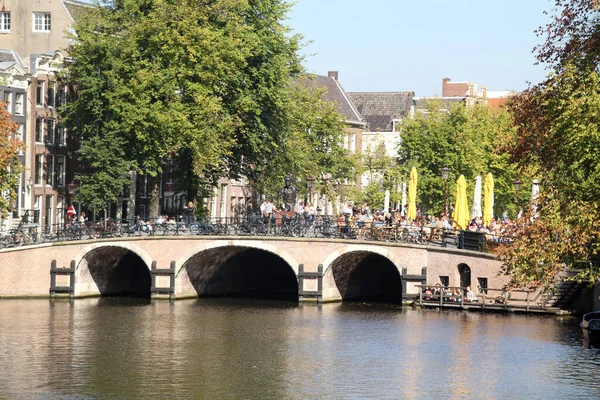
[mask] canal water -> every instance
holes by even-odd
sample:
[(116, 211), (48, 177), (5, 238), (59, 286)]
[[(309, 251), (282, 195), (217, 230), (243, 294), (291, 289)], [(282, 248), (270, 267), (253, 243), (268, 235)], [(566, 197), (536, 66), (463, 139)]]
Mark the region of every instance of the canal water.
[(600, 398), (600, 350), (583, 348), (576, 320), (551, 317), (415, 309), (373, 304), (351, 304), (303, 305), (255, 300), (206, 299), (171, 303), (119, 298), (104, 298), (73, 301), (21, 300), (0, 300), (0, 399), (19, 399), (375, 399), (424, 398), (451, 399), (551, 399)]

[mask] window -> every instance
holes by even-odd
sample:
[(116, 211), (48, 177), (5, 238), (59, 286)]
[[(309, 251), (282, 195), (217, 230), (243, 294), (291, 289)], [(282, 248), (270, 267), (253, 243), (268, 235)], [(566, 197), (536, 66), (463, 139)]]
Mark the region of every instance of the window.
[(34, 223), (39, 224), (40, 220), (40, 216), (42, 201), (42, 196), (35, 196), (34, 207)]
[(55, 107), (55, 102), (56, 96), (55, 89), (56, 85), (55, 82), (48, 82), (48, 88), (47, 103), (48, 107)]
[(440, 276), (440, 282), (442, 286), (449, 286), (449, 277), (447, 276)]
[(37, 81), (36, 92), (36, 105), (39, 106), (44, 106), (45, 102), (44, 101), (44, 94), (45, 96), (44, 89), (44, 81)]
[(43, 155), (39, 154), (35, 156), (35, 171), (34, 182), (37, 186), (42, 184), (43, 170)]
[(33, 13), (33, 32), (49, 32), (51, 29), (51, 13)]
[(24, 98), (24, 94), (22, 93), (18, 93), (16, 94), (15, 105), (15, 114), (20, 115), (24, 115), (23, 102)]
[(59, 156), (57, 157), (57, 161), (56, 180), (57, 178), (56, 185), (59, 186), (64, 186), (65, 182), (65, 156)]
[(48, 229), (51, 227), (52, 223), (52, 215), (53, 197), (52, 195), (48, 195), (46, 196), (45, 207), (44, 222), (44, 226)]
[(54, 140), (56, 132), (55, 131), (55, 120), (53, 119), (48, 119), (47, 124), (47, 134), (46, 143), (49, 144), (54, 144)]
[(56, 219), (56, 223), (61, 225), (64, 224), (64, 214), (65, 216), (64, 203), (65, 205), (64, 197), (58, 195), (57, 200)]
[(63, 125), (59, 123), (56, 128), (56, 144), (60, 146), (65, 146), (66, 141), (65, 138), (65, 129)]
[(9, 12), (1, 12), (0, 15), (0, 32), (10, 32), (11, 28), (11, 13)]
[(145, 198), (148, 196), (148, 176), (144, 174), (145, 175), (139, 175), (138, 178), (138, 188), (140, 195), (140, 197)]
[(55, 175), (54, 156), (52, 155), (47, 155), (46, 172), (46, 178), (47, 176), (46, 184), (53, 185), (55, 184)]
[(43, 138), (44, 134), (43, 127), (43, 118), (36, 118), (36, 127), (35, 125), (36, 141), (38, 143), (43, 143)]
[(486, 294), (487, 294), (488, 284), (488, 279), (486, 278), (479, 277), (477, 278), (478, 282), (478, 289), (479, 293)]
[(66, 86), (62, 85), (58, 88), (58, 90), (56, 96), (56, 107), (60, 107), (62, 105), (66, 103), (67, 96), (66, 91)]
[(146, 206), (144, 205), (140, 205), (139, 208), (139, 215), (141, 219), (145, 219), (146, 217)]
[[(19, 124), (18, 128), (17, 129), (15, 138), (20, 141), (22, 142), (23, 140), (23, 136), (24, 128), (23, 124)], [(23, 147), (22, 145), (19, 149), (18, 155), (23, 155)]]
[(4, 92), (4, 101), (6, 104), (5, 110), (12, 114), (13, 113), (12, 104), (12, 92)]

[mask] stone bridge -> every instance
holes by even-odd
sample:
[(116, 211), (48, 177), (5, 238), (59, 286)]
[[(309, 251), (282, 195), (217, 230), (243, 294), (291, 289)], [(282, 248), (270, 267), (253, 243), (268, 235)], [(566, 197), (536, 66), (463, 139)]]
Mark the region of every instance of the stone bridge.
[(137, 295), (178, 299), (203, 296), (234, 296), (271, 297), (296, 300), (339, 301), (347, 299), (381, 297), (398, 299), (416, 294), (418, 284), (432, 284), (445, 280), (451, 286), (477, 285), (485, 281), (489, 287), (501, 287), (508, 279), (497, 274), (501, 263), (488, 254), (440, 247), (350, 240), (262, 237), (219, 238), (215, 237), (135, 237), (45, 244), (31, 247), (0, 250), (0, 297), (46, 297), (63, 292), (75, 297), (114, 295)]

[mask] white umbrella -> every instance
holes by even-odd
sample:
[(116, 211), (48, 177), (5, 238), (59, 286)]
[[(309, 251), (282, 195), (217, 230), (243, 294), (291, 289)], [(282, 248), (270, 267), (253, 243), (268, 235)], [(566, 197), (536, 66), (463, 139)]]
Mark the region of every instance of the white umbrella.
[(402, 185), (402, 196), (401, 215), (404, 217), (406, 214), (405, 206), (407, 202), (407, 191), (406, 182), (403, 182)]
[(531, 199), (533, 200), (537, 199), (537, 196), (539, 192), (539, 181), (536, 179), (535, 178), (532, 182), (532, 186)]
[(472, 217), (473, 218), (482, 217), (481, 198), (482, 192), (482, 188), (481, 177), (477, 175), (474, 193), (474, 199), (471, 218)]
[(533, 218), (537, 217), (537, 201), (539, 190), (539, 181), (535, 178), (532, 182), (531, 202), (532, 212), (532, 216)]
[(384, 209), (384, 213), (388, 213), (389, 212), (390, 196), (390, 191), (388, 190), (385, 191)]

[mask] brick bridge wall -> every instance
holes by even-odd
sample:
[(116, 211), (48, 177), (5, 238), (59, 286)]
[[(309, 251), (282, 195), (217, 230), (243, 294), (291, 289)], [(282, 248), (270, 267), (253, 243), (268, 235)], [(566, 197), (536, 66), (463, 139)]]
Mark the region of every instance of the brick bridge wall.
[[(88, 269), (88, 255), (95, 250), (110, 247), (123, 252), (130, 250), (139, 256), (150, 270), (154, 261), (158, 269), (167, 269), (175, 261), (175, 298), (197, 296), (183, 267), (186, 261), (202, 251), (228, 246), (257, 248), (275, 254), (284, 260), (298, 277), (299, 265), (303, 264), (304, 272), (317, 272), (321, 263), (323, 270), (323, 286), (322, 295), (324, 301), (333, 301), (342, 299), (330, 267), (335, 261), (344, 262), (346, 255), (358, 252), (375, 253), (390, 261), (403, 277), (422, 275), (422, 268), (426, 267), (426, 279), (428, 284), (439, 283), (439, 276), (448, 276), (450, 286), (460, 286), (459, 264), (467, 264), (471, 270), (472, 284), (476, 285), (478, 276), (488, 278), (488, 287), (501, 288), (508, 280), (506, 276), (497, 276), (500, 264), (492, 255), (461, 250), (424, 246), (389, 243), (377, 243), (342, 240), (294, 238), (237, 238), (142, 237), (134, 238), (97, 240), (47, 244), (32, 247), (0, 250), (0, 297), (49, 297), (51, 264), (54, 259), (58, 268), (69, 267), (73, 259), (76, 265), (75, 280), (75, 297), (100, 295), (100, 293)], [(304, 279), (304, 285), (299, 290), (312, 291), (317, 290), (317, 279)], [(58, 276), (56, 284), (60, 286), (69, 286), (69, 276)], [(156, 286), (169, 286), (168, 277), (158, 276)], [(405, 289), (407, 293), (416, 293), (416, 288), (409, 284)]]

